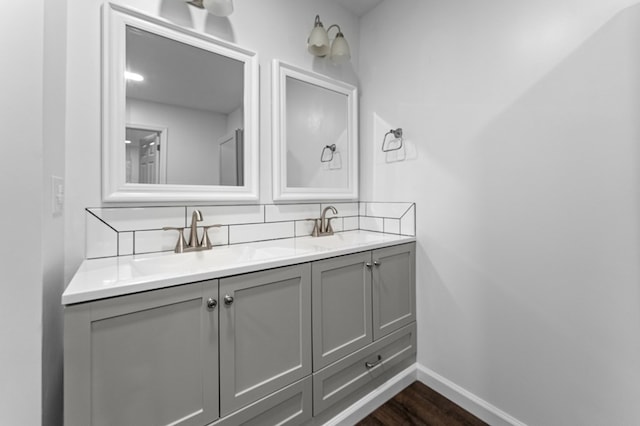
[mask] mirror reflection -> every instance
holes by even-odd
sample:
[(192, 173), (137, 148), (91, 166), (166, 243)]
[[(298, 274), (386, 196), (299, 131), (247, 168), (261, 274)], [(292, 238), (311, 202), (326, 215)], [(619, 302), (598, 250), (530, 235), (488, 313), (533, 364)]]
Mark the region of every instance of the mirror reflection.
[(357, 88), (351, 84), (274, 59), (273, 74), (273, 196), (275, 201), (295, 200), (358, 199), (358, 133)]
[(244, 62), (130, 26), (126, 26), (126, 113), (125, 159), (127, 183), (156, 184), (242, 186), (244, 181), (244, 145), (243, 134), (244, 112), (243, 108)]
[(287, 159), (286, 182), (288, 187), (297, 188), (334, 188), (344, 187), (348, 181), (347, 168), (342, 166), (349, 163), (348, 134), (347, 130), (348, 118), (348, 98), (346, 94), (327, 89), (308, 82), (286, 76), (286, 113)]

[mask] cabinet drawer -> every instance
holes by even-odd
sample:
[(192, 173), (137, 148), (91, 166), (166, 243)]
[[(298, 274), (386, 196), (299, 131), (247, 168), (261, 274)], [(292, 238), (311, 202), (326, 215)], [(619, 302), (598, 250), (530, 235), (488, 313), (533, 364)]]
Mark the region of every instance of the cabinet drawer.
[(272, 425), (285, 426), (291, 426), (301, 424), (312, 418), (312, 378), (309, 376), (303, 379), (236, 412), (224, 418), (215, 424), (215, 426), (268, 426)]
[(405, 359), (416, 353), (416, 325), (413, 323), (392, 333), (314, 374), (313, 375), (313, 383), (314, 415), (316, 415), (380, 375)]

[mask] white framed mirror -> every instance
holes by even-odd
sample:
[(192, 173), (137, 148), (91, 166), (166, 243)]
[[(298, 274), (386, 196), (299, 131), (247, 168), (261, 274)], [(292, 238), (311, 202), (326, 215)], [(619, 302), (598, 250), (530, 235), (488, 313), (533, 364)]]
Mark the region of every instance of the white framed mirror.
[(102, 184), (103, 200), (107, 202), (218, 201), (258, 201), (258, 133), (259, 64), (256, 53), (219, 39), (119, 5), (108, 3), (103, 9), (102, 154)]
[(327, 200), (358, 199), (358, 160), (357, 87), (280, 61), (274, 60), (272, 69), (273, 97), (273, 201), (298, 200)]

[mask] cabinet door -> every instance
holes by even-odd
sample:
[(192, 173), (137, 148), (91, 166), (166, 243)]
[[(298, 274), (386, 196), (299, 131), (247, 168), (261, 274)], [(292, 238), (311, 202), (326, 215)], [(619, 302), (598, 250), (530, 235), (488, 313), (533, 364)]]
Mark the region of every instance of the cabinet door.
[(311, 305), (310, 264), (304, 264), (227, 278), (220, 280), (221, 307), (220, 312), (220, 415), (224, 416), (285, 386), (311, 373)]
[(365, 252), (314, 262), (312, 266), (313, 364), (314, 372), (358, 349), (372, 342), (371, 285), (371, 271), (367, 266), (371, 261), (371, 252)]
[(217, 282), (212, 280), (67, 307), (65, 311), (65, 422), (66, 426), (103, 425), (182, 425), (203, 425), (218, 419), (218, 311), (207, 305), (208, 298), (217, 300), (218, 289)]
[(415, 243), (406, 244), (379, 249), (373, 251), (373, 328), (374, 340), (397, 330), (415, 320)]

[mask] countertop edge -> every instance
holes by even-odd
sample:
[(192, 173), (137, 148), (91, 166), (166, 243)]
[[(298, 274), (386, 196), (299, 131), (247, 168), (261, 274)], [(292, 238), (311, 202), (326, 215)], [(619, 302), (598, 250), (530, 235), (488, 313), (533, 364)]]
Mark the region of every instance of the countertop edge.
[[(142, 277), (108, 287), (103, 287), (86, 290), (76, 289), (83, 285), (76, 283), (79, 273), (95, 260), (84, 260), (60, 299), (63, 306), (90, 302), (103, 299), (187, 284), (194, 282), (221, 278), (275, 268), (309, 262), (397, 245), (415, 242), (417, 238), (410, 236), (377, 233), (381, 236), (380, 241), (373, 241), (348, 245), (335, 249), (325, 249), (293, 256), (274, 257), (274, 258), (231, 265), (227, 267), (180, 274), (171, 276), (153, 275)], [(238, 248), (254, 246), (259, 243), (237, 244)], [(113, 268), (117, 268), (117, 262), (121, 259), (113, 258)], [(161, 255), (174, 256), (183, 256), (180, 254), (167, 253)], [(289, 243), (299, 238), (283, 239)], [(370, 235), (375, 233), (367, 231), (358, 231)], [(388, 239), (392, 235), (398, 238)], [(132, 260), (136, 256), (127, 256)]]

